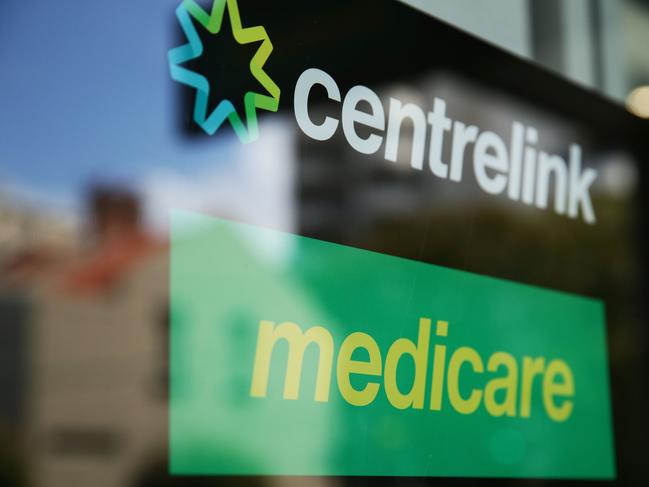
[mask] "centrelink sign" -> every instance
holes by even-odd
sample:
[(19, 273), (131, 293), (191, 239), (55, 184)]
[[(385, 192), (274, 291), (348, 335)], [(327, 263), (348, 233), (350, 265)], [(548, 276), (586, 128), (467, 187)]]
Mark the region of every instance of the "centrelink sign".
[[(449, 118), (446, 114), (446, 101), (436, 97), (431, 110), (391, 97), (388, 103), (389, 108), (386, 114), (384, 103), (375, 92), (366, 86), (358, 85), (350, 89), (343, 98), (334, 78), (322, 70), (313, 68), (305, 71), (298, 80), (294, 92), (294, 106), (297, 123), (304, 133), (315, 140), (325, 141), (333, 137), (340, 125), (348, 144), (361, 154), (374, 154), (382, 151), (386, 160), (397, 164), (402, 127), (406, 121), (414, 126), (410, 162), (411, 168), (422, 171), (426, 168), (439, 178), (460, 182), (467, 170), (472, 170), (481, 189), (492, 195), (507, 194), (510, 199), (543, 209), (551, 208), (556, 213), (574, 218), (581, 216), (588, 224), (597, 222), (589, 191), (597, 176), (595, 169), (582, 167), (582, 150), (578, 144), (571, 144), (569, 165), (562, 157), (537, 150), (539, 135), (536, 129), (514, 121), (509, 145), (496, 133)], [(315, 86), (325, 89), (329, 99), (341, 104), (339, 112), (326, 117), (324, 121), (314, 122), (309, 113), (309, 94)], [(445, 144), (451, 144), (451, 157), (449, 161), (443, 161), (442, 154)], [(465, 156), (468, 152), (472, 156), (472, 169), (464, 168)], [(370, 128), (373, 133), (364, 137), (358, 134), (358, 127)], [(555, 185), (553, 201), (549, 201), (551, 184)]]
[[(294, 114), (299, 127), (310, 139), (325, 142), (341, 130), (350, 146), (361, 154), (370, 155), (381, 152), (386, 161), (402, 164), (399, 160), (402, 127), (406, 124), (414, 128), (409, 163), (412, 169), (420, 171), (427, 170), (439, 178), (461, 183), (467, 171), (472, 171), (480, 188), (490, 195), (506, 194), (510, 200), (595, 224), (596, 216), (589, 192), (597, 177), (597, 171), (583, 166), (581, 146), (575, 142), (569, 146), (569, 160), (537, 149), (540, 135), (536, 128), (514, 121), (508, 143), (497, 133), (447, 117), (447, 102), (438, 96), (431, 107), (424, 107), (394, 98), (383, 100), (371, 89), (361, 84), (355, 86), (343, 95), (332, 74), (316, 67), (304, 70), (292, 88)], [(258, 110), (277, 112), (282, 91), (263, 68), (274, 49), (264, 26), (243, 27), (237, 0), (214, 0), (211, 11), (206, 11), (194, 0), (185, 0), (177, 9), (176, 15), (188, 40), (187, 44), (171, 50), (169, 56), (171, 75), (177, 81), (195, 89), (194, 122), (209, 135), (214, 135), (227, 120), (243, 144), (250, 143), (259, 138)], [(230, 21), (235, 40), (241, 44), (257, 43), (259, 47), (250, 64), (250, 72), (266, 93), (245, 93), (245, 114), (238, 114), (230, 100), (222, 100), (212, 112), (208, 112), (208, 102), (211, 86), (205, 77), (184, 67), (184, 63), (201, 57), (203, 46), (196, 31), (196, 24), (215, 36), (216, 43), (224, 21)], [(328, 99), (341, 105), (323, 120), (314, 120), (310, 113), (310, 94), (313, 89), (326, 90)], [(444, 160), (442, 154), (446, 146), (450, 147), (450, 160)], [(465, 168), (467, 155), (472, 164)]]
[[(175, 211), (171, 217), (170, 472), (176, 475), (253, 475), (450, 477), (612, 479), (616, 476), (604, 304), (600, 301), (187, 212)], [(489, 129), (449, 118), (445, 99), (437, 96), (429, 107), (395, 98), (384, 99), (360, 80), (343, 93), (330, 68), (303, 66), (294, 79), (291, 105), (299, 131), (322, 145), (340, 133), (352, 149), (361, 154), (380, 154), (388, 164), (406, 164), (414, 171), (429, 171), (436, 177), (460, 183), (470, 170), (482, 191), (594, 224), (596, 217), (589, 193), (598, 173), (582, 165), (582, 149), (571, 143), (567, 159), (539, 149), (541, 136), (535, 128), (513, 120), (509, 141)], [(243, 143), (252, 143), (261, 136), (257, 111), (278, 111), (282, 91), (264, 70), (274, 48), (264, 27), (247, 27), (236, 0), (215, 0), (208, 11), (194, 0), (185, 0), (175, 12), (189, 42), (169, 52), (172, 78), (195, 90), (193, 121), (208, 134), (214, 135), (228, 123)], [(231, 100), (222, 100), (209, 110), (210, 92), (219, 89), (185, 63), (204, 54), (197, 28), (219, 36), (227, 20), (238, 44), (254, 43), (259, 47), (250, 64), (250, 74), (265, 88), (266, 93), (247, 92), (241, 114)], [(270, 258), (258, 249), (285, 249), (289, 256)], [(411, 140), (400, 136), (406, 124), (413, 129)], [(404, 152), (399, 146), (407, 140), (411, 146)]]

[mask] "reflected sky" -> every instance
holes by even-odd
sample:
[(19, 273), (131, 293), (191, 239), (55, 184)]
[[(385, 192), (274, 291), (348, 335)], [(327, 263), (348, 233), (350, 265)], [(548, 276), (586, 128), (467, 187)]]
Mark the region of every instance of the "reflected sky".
[[(0, 185), (18, 189), (21, 194), (48, 196), (52, 203), (69, 206), (74, 197), (88, 181), (99, 178), (133, 185), (133, 179), (142, 178), (154, 168), (181, 168), (185, 172), (234, 159), (237, 146), (236, 138), (224, 134), (216, 141), (212, 139), (185, 141), (176, 124), (179, 98), (170, 95), (177, 89), (168, 75), (167, 50), (176, 43), (173, 11), (178, 0), (89, 2), (74, 1), (56, 2), (36, 0), (26, 9), (16, 0), (4, 0), (0, 6), (0, 57), (3, 67), (0, 85), (3, 100), (0, 121), (3, 132), (0, 147)], [(120, 9), (124, 15), (114, 15)]]
[(289, 232), (294, 227), (290, 185), (293, 161), (287, 124), (276, 118), (266, 124), (264, 142), (243, 148), (231, 130), (221, 130), (218, 137), (188, 136), (181, 128), (182, 107), (179, 86), (170, 79), (166, 53), (182, 41), (173, 12), (179, 0), (132, 2), (124, 0), (95, 4), (76, 0), (60, 3), (38, 0), (27, 9), (13, 0), (0, 4), (0, 58), (4, 67), (0, 82), (3, 99), (0, 121), (3, 132), (0, 145), (0, 195), (19, 205), (26, 204), (81, 219), (88, 186), (94, 182), (130, 188), (142, 196), (146, 223), (164, 234), (168, 223), (168, 209), (180, 200), (186, 208), (204, 212), (216, 208), (233, 218), (270, 223)]

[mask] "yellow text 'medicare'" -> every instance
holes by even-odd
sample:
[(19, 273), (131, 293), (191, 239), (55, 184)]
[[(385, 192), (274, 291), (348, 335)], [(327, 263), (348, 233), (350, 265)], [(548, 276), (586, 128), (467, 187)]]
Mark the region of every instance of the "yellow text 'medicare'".
[[(567, 421), (573, 412), (575, 391), (573, 373), (564, 360), (524, 356), (520, 362), (510, 353), (499, 351), (484, 359), (474, 348), (463, 346), (447, 354), (447, 345), (435, 343), (432, 358), (432, 374), (428, 377), (431, 319), (420, 318), (417, 343), (402, 337), (391, 344), (384, 359), (376, 341), (367, 333), (355, 332), (346, 337), (339, 348), (336, 363), (336, 374), (339, 392), (346, 402), (355, 406), (368, 406), (377, 398), (381, 385), (381, 376), (387, 399), (392, 406), (401, 410), (409, 408), (441, 411), (445, 392), (452, 408), (460, 414), (473, 414), (482, 406), (494, 417), (530, 417), (533, 392), (541, 394), (544, 410), (548, 417), (557, 422)], [(325, 327), (316, 326), (304, 331), (296, 323), (286, 322), (278, 325), (269, 321), (260, 321), (250, 394), (257, 398), (266, 398), (273, 351), (279, 340), (288, 342), (288, 356), (283, 396), (287, 400), (298, 400), (304, 354), (308, 346), (315, 345), (319, 348), (318, 366), (316, 371), (315, 402), (329, 402), (334, 355), (334, 339)], [(409, 355), (414, 363), (414, 374), (409, 391), (401, 391), (397, 383), (397, 372), (400, 360)], [(448, 333), (448, 322), (437, 321), (436, 336), (444, 338)], [(353, 387), (351, 375), (366, 376), (362, 387)], [(365, 350), (366, 360), (351, 359), (357, 349)], [(460, 385), (471, 376), (473, 386), (468, 390)], [(474, 386), (480, 377), (484, 378), (484, 387)]]

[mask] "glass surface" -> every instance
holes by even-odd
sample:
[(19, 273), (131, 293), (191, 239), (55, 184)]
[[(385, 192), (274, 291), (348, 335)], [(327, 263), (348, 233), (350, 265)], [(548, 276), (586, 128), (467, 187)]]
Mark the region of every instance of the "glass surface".
[(402, 0), (429, 14), (458, 27), (503, 49), (535, 62), (566, 78), (627, 106), (630, 112), (649, 119), (649, 97), (638, 98), (632, 95), (634, 90), (649, 85), (649, 58), (644, 47), (649, 41), (649, 3), (645, 0), (624, 0), (612, 2), (605, 0), (513, 0), (495, 2), (468, 0), (448, 2), (440, 0)]
[[(332, 477), (186, 477), (169, 475), (170, 263), (170, 212), (179, 209), (429, 264), (596, 299), (605, 305), (617, 480), (609, 485), (644, 485), (649, 475), (646, 450), (649, 428), (647, 302), (647, 125), (614, 102), (419, 11), (394, 0), (238, 2), (244, 27), (263, 25), (275, 48), (264, 69), (282, 91), (277, 112), (259, 109), (259, 139), (244, 145), (228, 121), (211, 137), (195, 122), (195, 90), (172, 80), (168, 52), (187, 42), (175, 14), (180, 0), (89, 2), (5, 1), (0, 5), (0, 382), (0, 484), (49, 486), (258, 485), (563, 485), (576, 481), (472, 478)], [(593, 219), (582, 202), (573, 218), (557, 199), (561, 168), (551, 173), (547, 199), (524, 201), (484, 190), (476, 173), (472, 142), (464, 155), (461, 182), (438, 176), (432, 170), (428, 120), (421, 168), (411, 167), (417, 139), (414, 125), (404, 123), (396, 138), (395, 162), (389, 160), (385, 139), (371, 155), (354, 148), (341, 124), (328, 140), (317, 141), (299, 126), (293, 102), (297, 80), (310, 67), (330, 74), (344, 99), (354, 86), (363, 85), (377, 95), (388, 126), (391, 98), (420, 107), (427, 118), (437, 98), (445, 100), (448, 119), (495, 133), (510, 148), (515, 122), (536, 129), (537, 141), (528, 145), (569, 162), (572, 144), (580, 145), (583, 168), (598, 171), (590, 191)], [(246, 91), (264, 92), (248, 67), (259, 46), (236, 43), (229, 23), (214, 37), (192, 19), (205, 48), (199, 59), (186, 65), (216, 86), (206, 101), (209, 112), (226, 98), (243, 117)], [(328, 117), (342, 118), (342, 107), (319, 86), (308, 100), (309, 116), (319, 125)], [(289, 258), (291, 249), (242, 242), (241, 250), (251, 246), (263, 262)], [(523, 44), (511, 48), (521, 54), (541, 48), (530, 40), (531, 29), (517, 29)], [(260, 318), (242, 306), (230, 321), (256, 325)], [(452, 158), (452, 134), (448, 132), (437, 156), (447, 164)], [(361, 140), (387, 132), (352, 124)], [(315, 304), (336, 320), (336, 308), (323, 299)], [(224, 449), (254, 449), (257, 444), (231, 442)], [(353, 263), (338, 272), (343, 279), (354, 275)], [(647, 81), (641, 73), (620, 92)]]

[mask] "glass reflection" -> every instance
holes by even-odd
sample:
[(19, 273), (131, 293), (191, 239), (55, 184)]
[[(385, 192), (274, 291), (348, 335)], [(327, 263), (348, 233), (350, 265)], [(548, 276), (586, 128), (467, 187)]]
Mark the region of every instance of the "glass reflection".
[[(272, 67), (285, 87), (280, 113), (261, 118), (263, 137), (254, 145), (242, 146), (230, 131), (209, 139), (191, 126), (191, 97), (168, 79), (165, 52), (180, 36), (171, 22), (177, 1), (158, 2), (60, 5), (40, 1), (35, 11), (10, 2), (0, 8), (0, 37), (23, 49), (0, 48), (3, 62), (0, 163), (0, 485), (320, 485), (324, 486), (384, 483), (391, 485), (503, 485), (501, 480), (365, 478), (179, 478), (168, 475), (169, 331), (169, 211), (180, 208), (378, 252), (601, 299), (606, 302), (619, 485), (640, 485), (648, 478), (644, 458), (647, 428), (645, 297), (640, 195), (643, 189), (641, 162), (647, 153), (629, 126), (592, 118), (587, 107), (568, 109), (574, 89), (558, 82), (530, 93), (539, 72), (431, 19), (385, 2), (331, 2), (327, 6), (295, 8), (291, 19), (267, 6), (248, 14), (276, 24), (273, 33), (281, 58)], [(536, 126), (545, 150), (564, 156), (571, 141), (581, 142), (587, 162), (601, 174), (592, 194), (599, 220), (595, 227), (481, 194), (470, 176), (460, 185), (408, 167), (413, 130), (402, 129), (396, 164), (377, 156), (362, 156), (350, 148), (341, 131), (324, 145), (304, 136), (291, 113), (295, 71), (315, 62), (331, 66), (344, 89), (365, 83), (387, 101), (392, 97), (430, 107), (435, 97), (444, 97), (454, 117), (509, 137), (514, 119)], [(515, 462), (523, 450), (515, 431), (505, 429), (493, 438), (494, 461)], [(246, 421), (245, 411), (237, 411), (223, 448), (233, 455), (257, 446), (236, 443), (236, 425)], [(266, 246), (254, 249), (267, 261), (283, 262), (292, 255), (290, 248)], [(339, 434), (335, 417), (317, 425), (321, 435)], [(227, 319), (234, 323), (249, 320), (249, 309), (242, 305)], [(333, 107), (317, 97), (311, 109), (324, 117)], [(386, 35), (394, 25), (409, 25), (401, 40)], [(515, 480), (512, 485), (546, 485), (560, 482)], [(335, 19), (365, 19), (364, 27)], [(334, 21), (338, 33), (333, 40), (326, 27)], [(48, 42), (39, 41), (32, 32), (48, 32)], [(312, 305), (328, 317), (327, 302)], [(408, 45), (414, 39), (435, 51)], [(96, 18), (111, 19), (98, 30)], [(407, 438), (388, 438), (396, 445)], [(441, 157), (450, 157), (448, 144)]]

